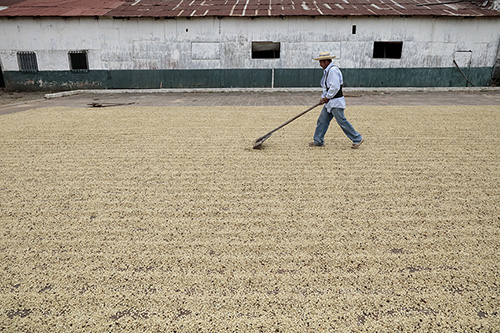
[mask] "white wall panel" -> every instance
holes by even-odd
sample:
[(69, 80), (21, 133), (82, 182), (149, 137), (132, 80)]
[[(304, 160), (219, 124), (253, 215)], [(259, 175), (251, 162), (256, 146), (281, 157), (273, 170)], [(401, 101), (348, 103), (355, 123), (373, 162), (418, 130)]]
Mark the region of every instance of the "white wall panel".
[(196, 60), (220, 60), (220, 43), (216, 42), (191, 42), (191, 59)]
[[(336, 65), (346, 68), (383, 68), (450, 67), (456, 50), (472, 50), (471, 66), (488, 67), (494, 65), (499, 47), (500, 33), (500, 20), (496, 18), (456, 18), (380, 17), (376, 18), (360, 17), (339, 18), (333, 17), (292, 17), (288, 18), (203, 18), (155, 20), (151, 19), (95, 19), (91, 18), (41, 19), (24, 18), (10, 19), (0, 19), (0, 33), (4, 36), (0, 40), (0, 58), (4, 70), (18, 70), (16, 51), (36, 51), (40, 70), (69, 70), (67, 51), (88, 50), (90, 69), (185, 69), (208, 68), (317, 68), (318, 64), (311, 59), (321, 51), (330, 51), (337, 56)], [(402, 59), (373, 59), (373, 41), (403, 41)], [(280, 59), (251, 59), (251, 41), (281, 42)], [(352, 33), (352, 25), (356, 25), (356, 34)]]

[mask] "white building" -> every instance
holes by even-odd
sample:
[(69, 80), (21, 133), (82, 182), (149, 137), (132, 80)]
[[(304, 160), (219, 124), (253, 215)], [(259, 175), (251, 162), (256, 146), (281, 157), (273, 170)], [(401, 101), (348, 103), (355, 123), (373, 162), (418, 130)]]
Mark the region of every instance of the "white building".
[(362, 3), (350, 0), (282, 1), (234, 0), (204, 1), (106, 0), (87, 5), (80, 1), (69, 0), (62, 3), (48, 0), (0, 0), (0, 81), (8, 90), (49, 90), (85, 88), (270, 87), (317, 87), (322, 70), (312, 58), (321, 51), (329, 51), (338, 56), (335, 62), (343, 71), (346, 87), (415, 86), (464, 86), (468, 84), (464, 76), (477, 87), (489, 85), (499, 56), (500, 36), (500, 12), (493, 9), (494, 2), (481, 2), (438, 0), (369, 0)]

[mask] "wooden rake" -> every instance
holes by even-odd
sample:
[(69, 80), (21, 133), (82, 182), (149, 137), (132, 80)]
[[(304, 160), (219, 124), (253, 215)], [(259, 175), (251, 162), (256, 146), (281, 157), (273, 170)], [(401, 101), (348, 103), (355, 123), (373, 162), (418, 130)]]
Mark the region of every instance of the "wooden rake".
[(288, 124), (293, 121), (320, 105), (320, 103), (317, 103), (299, 114), (290, 119), (276, 128), (264, 135), (255, 140), (253, 144), (253, 149), (262, 149), (262, 145), (264, 142), (266, 140), (276, 131), (280, 129)]
[(135, 104), (135, 102), (125, 103), (103, 103), (93, 102), (89, 104), (86, 104), (92, 107), (110, 107), (115, 106), (130, 105)]

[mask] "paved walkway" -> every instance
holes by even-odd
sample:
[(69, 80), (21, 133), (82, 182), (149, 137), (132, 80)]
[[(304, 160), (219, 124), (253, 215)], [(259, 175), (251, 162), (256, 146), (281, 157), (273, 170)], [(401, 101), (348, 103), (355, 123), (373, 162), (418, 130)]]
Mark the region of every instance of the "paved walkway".
[[(14, 104), (0, 105), (0, 115), (36, 108), (61, 106), (72, 107), (92, 107), (87, 104), (96, 103), (121, 103), (136, 106), (269, 106), (280, 105), (309, 106), (314, 104), (320, 99), (320, 89), (283, 91), (255, 90), (249, 90), (227, 91), (172, 91), (160, 92), (153, 90), (129, 91), (99, 91), (68, 93), (47, 95), (48, 99), (41, 99)], [(496, 105), (500, 105), (500, 88), (468, 89), (454, 89), (450, 91), (442, 89), (384, 89), (380, 88), (375, 90), (367, 90), (345, 89), (347, 105)]]

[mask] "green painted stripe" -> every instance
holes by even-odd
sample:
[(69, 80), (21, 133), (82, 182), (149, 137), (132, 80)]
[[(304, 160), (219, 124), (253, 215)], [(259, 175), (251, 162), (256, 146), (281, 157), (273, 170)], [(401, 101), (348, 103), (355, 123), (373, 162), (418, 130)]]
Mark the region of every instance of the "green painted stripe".
[[(7, 90), (48, 90), (100, 89), (151, 88), (258, 88), (269, 87), (273, 86), (272, 69), (216, 69), (186, 70), (174, 69), (172, 70), (91, 70), (85, 73), (76, 73), (69, 71), (41, 71), (37, 73), (21, 73), (17, 71), (4, 71), (4, 79)], [(364, 69), (342, 69), (345, 87), (457, 87), (466, 86), (466, 81), (456, 68), (399, 68), (377, 69), (362, 68)], [(322, 74), (321, 68), (315, 69), (274, 69), (274, 87), (278, 88), (297, 87), (318, 87)], [(487, 86), (491, 80), (492, 68), (486, 67), (464, 69), (465, 75), (477, 86)]]
[(204, 69), (202, 70), (140, 70), (142, 71), (127, 70), (111, 71), (106, 74), (107, 78), (103, 82), (103, 86), (107, 88), (219, 88), (242, 87), (270, 87), (272, 79), (270, 70), (262, 69), (253, 70), (241, 69)]
[[(353, 69), (346, 69), (342, 70), (344, 76), (345, 86), (350, 87), (466, 87), (466, 81), (460, 73), (457, 68), (393, 68), (391, 69), (365, 69), (361, 70)], [(480, 68), (473, 68), (464, 70), (465, 75), (477, 86), (487, 86), (491, 80), (492, 68), (484, 67)]]
[(319, 87), (321, 79), (323, 74), (323, 70), (318, 67), (318, 69), (275, 69), (274, 75), (275, 73), (274, 87), (280, 88), (297, 87)]

